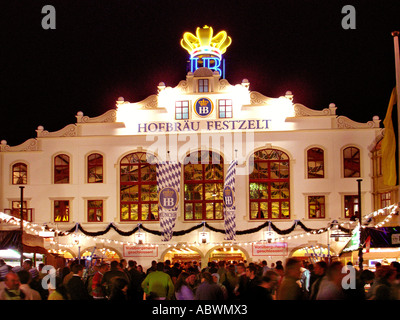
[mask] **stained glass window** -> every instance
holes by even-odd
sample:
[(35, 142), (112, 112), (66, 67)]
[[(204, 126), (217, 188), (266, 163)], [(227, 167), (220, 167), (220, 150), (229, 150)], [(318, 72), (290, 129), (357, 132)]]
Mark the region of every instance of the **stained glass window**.
[(290, 218), (290, 191), (289, 168), (289, 158), (287, 154), (282, 151), (274, 149), (264, 149), (254, 153), (250, 159), (249, 185), (250, 219), (286, 219)]

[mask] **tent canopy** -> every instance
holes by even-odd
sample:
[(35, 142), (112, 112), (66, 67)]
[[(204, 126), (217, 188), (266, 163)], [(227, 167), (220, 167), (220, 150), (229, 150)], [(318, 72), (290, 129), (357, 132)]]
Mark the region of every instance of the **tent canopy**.
[[(20, 250), (21, 240), (21, 230), (10, 230), (8, 231), (0, 231), (0, 250), (13, 249)], [(48, 254), (48, 251), (44, 247), (43, 238), (25, 233), (24, 233), (22, 238), (23, 248), (23, 252), (28, 253), (33, 253)]]

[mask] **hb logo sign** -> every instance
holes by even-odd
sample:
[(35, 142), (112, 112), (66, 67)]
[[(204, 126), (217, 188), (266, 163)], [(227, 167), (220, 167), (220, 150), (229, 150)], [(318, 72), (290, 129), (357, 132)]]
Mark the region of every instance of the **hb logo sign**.
[(232, 188), (230, 186), (226, 186), (223, 191), (223, 200), (226, 208), (230, 209), (233, 208), (234, 204), (234, 196)]
[(211, 100), (207, 98), (200, 98), (195, 102), (194, 109), (195, 112), (198, 116), (203, 117), (209, 116), (212, 113), (213, 109), (213, 104)]
[(179, 198), (178, 193), (174, 188), (168, 187), (164, 187), (159, 193), (159, 205), (165, 210), (174, 210), (177, 208), (178, 204), (178, 200)]

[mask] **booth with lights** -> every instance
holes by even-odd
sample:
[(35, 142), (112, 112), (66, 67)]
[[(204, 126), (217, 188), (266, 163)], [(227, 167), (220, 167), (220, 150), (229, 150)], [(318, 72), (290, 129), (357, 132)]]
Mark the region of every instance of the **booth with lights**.
[[(373, 187), (371, 183), (371, 161), (369, 148), (381, 131), (379, 118), (375, 116), (364, 124), (336, 114), (337, 107), (334, 103), (314, 109), (295, 102), (295, 92), (288, 90), (278, 97), (272, 98), (251, 89), (250, 80), (245, 78), (239, 84), (229, 84), (223, 56), (232, 41), (225, 30), (214, 34), (213, 27), (205, 26), (183, 35), (180, 44), (189, 54), (190, 67), (185, 79), (172, 87), (161, 81), (152, 94), (142, 101), (130, 102), (120, 97), (109, 111), (93, 117), (77, 111), (76, 122), (51, 133), (41, 125), (36, 129), (36, 136), (17, 146), (8, 146), (6, 139), (0, 142), (0, 162), (2, 170), (0, 181), (0, 230), (9, 230), (19, 224), (21, 203), (18, 186), (24, 186), (23, 212), (27, 232), (37, 235), (47, 230), (54, 233), (43, 238), (45, 249), (68, 259), (81, 258), (92, 260), (135, 260), (146, 269), (153, 260), (178, 262), (197, 261), (203, 266), (217, 260), (257, 262), (264, 260), (271, 263), (291, 256), (314, 261), (321, 259), (337, 259), (359, 223), (355, 217), (360, 202), (365, 213), (373, 212)], [(358, 195), (357, 179), (363, 179), (361, 199)]]

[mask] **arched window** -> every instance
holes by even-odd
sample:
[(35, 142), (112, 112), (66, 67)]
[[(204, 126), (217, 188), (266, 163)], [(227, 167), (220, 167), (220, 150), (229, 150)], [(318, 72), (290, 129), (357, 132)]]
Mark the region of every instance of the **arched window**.
[(324, 150), (320, 148), (311, 148), (307, 150), (307, 170), (308, 174), (307, 177), (310, 178), (324, 178)]
[(70, 171), (70, 158), (68, 155), (64, 154), (59, 154), (61, 155), (57, 155), (54, 159), (54, 183), (56, 184), (60, 184), (69, 183), (70, 181), (69, 175)]
[(250, 219), (286, 219), (290, 218), (290, 207), (289, 158), (287, 154), (279, 150), (273, 149), (264, 149), (254, 153), (250, 160), (249, 182), (250, 214)]
[(121, 221), (145, 221), (158, 220), (157, 182), (156, 177), (156, 165), (154, 160), (154, 156), (147, 154), (144, 152), (137, 152), (126, 155), (120, 162), (120, 217)]
[(102, 155), (97, 153), (93, 153), (88, 156), (87, 161), (87, 169), (88, 175), (87, 182), (90, 183), (103, 183), (103, 157)]
[(27, 165), (23, 163), (17, 163), (12, 166), (12, 184), (16, 185), (19, 184), (27, 184)]
[(360, 151), (358, 148), (354, 147), (348, 147), (343, 150), (343, 165), (344, 177), (360, 177)]
[(223, 158), (217, 153), (210, 151), (196, 151), (189, 154), (184, 160), (184, 193), (185, 197), (184, 204), (184, 220), (219, 220), (223, 219), (223, 198), (222, 198), (224, 179), (224, 173)]

